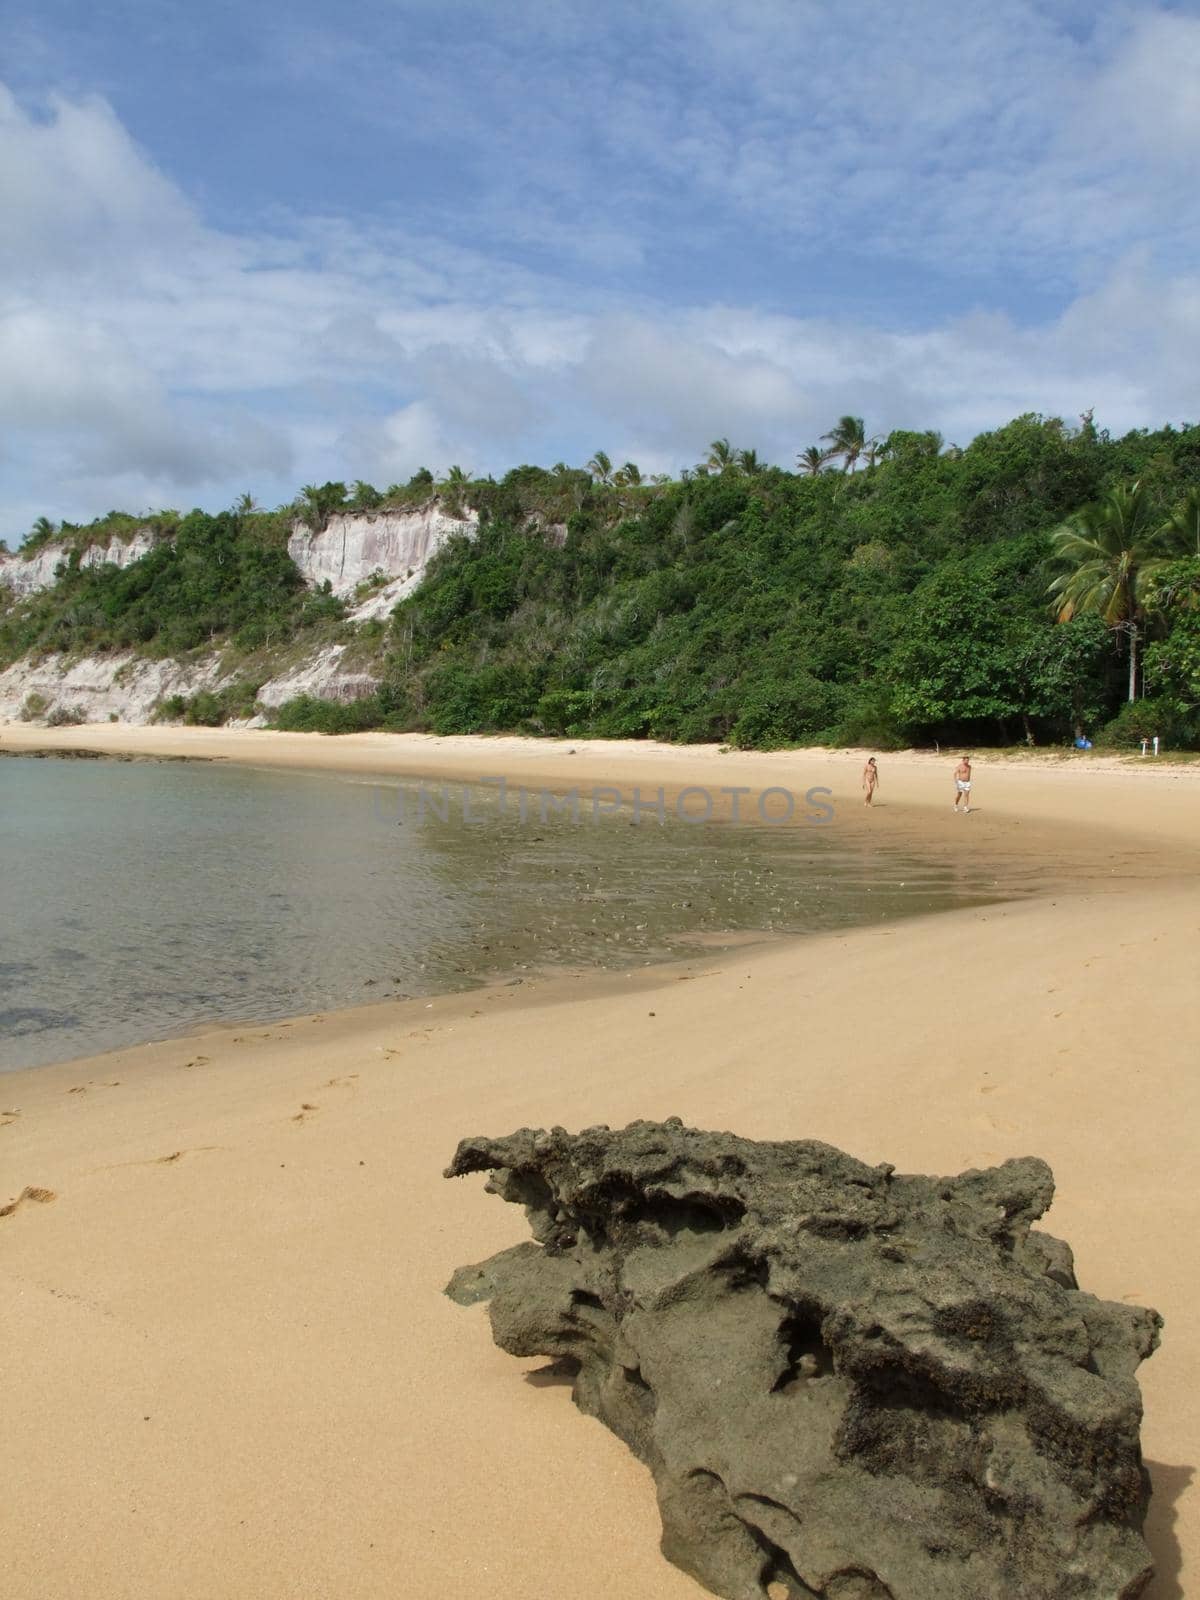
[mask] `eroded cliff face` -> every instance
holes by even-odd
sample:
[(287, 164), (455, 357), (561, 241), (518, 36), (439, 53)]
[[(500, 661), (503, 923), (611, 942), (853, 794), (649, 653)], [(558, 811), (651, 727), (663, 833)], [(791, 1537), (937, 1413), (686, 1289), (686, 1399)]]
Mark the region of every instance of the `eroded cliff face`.
[(214, 688), (221, 676), (216, 656), (184, 665), (172, 660), (151, 660), (124, 653), (71, 660), (59, 655), (18, 661), (0, 672), (0, 721), (16, 721), (27, 707), (38, 719), (56, 710), (71, 713), (88, 722), (104, 722), (114, 717), (123, 722), (142, 723), (150, 721), (158, 700), (178, 693), (189, 697), (202, 689)]
[[(477, 525), (477, 515), (469, 510), (456, 517), (435, 501), (419, 509), (400, 513), (354, 514), (334, 515), (319, 533), (297, 524), (288, 542), (288, 552), (310, 586), (319, 587), (328, 580), (335, 594), (343, 598), (353, 595), (358, 585), (380, 572), (393, 582), (388, 587), (407, 592), (418, 583), (429, 560), (453, 533), (471, 533)], [(367, 604), (376, 609), (383, 594), (380, 590)]]
[[(328, 581), (338, 597), (351, 597), (359, 584), (381, 572), (389, 581), (386, 591), (378, 590), (354, 615), (382, 615), (419, 582), (429, 560), (453, 533), (472, 533), (478, 524), (477, 513), (467, 510), (455, 515), (436, 501), (406, 512), (352, 513), (334, 515), (318, 533), (297, 521), (288, 542), (289, 554), (310, 586), (316, 588)], [(59, 565), (69, 558), (73, 547), (63, 541), (43, 546), (31, 556), (0, 553), (0, 582), (22, 597), (53, 587)], [(88, 546), (80, 554), (80, 564), (86, 568), (109, 564), (125, 568), (151, 551), (162, 537), (149, 528), (137, 529), (129, 539)], [(396, 596), (384, 606), (385, 592)]]
[[(121, 721), (140, 725), (151, 721), (161, 700), (177, 694), (189, 698), (202, 690), (217, 691), (243, 674), (224, 668), (217, 654), (183, 663), (173, 660), (148, 660), (128, 652), (70, 660), (58, 655), (18, 662), (0, 672), (0, 722), (20, 720), (23, 711), (37, 722), (54, 712), (68, 712), (85, 722)], [(352, 701), (376, 689), (378, 680), (364, 670), (343, 668), (344, 645), (327, 645), (284, 668), (262, 685), (257, 699), (270, 710), (301, 694), (329, 700)]]
[[(335, 515), (319, 533), (297, 523), (288, 542), (289, 553), (309, 586), (316, 588), (328, 581), (337, 596), (353, 600), (360, 585), (379, 574), (387, 581), (363, 594), (347, 613), (354, 622), (386, 618), (397, 603), (419, 585), (430, 559), (454, 533), (473, 533), (479, 519), (473, 511), (454, 516), (435, 501), (414, 511)], [(217, 689), (239, 674), (223, 670), (218, 654), (187, 662), (151, 661), (126, 652), (71, 660), (56, 655), (18, 662), (0, 672), (0, 720), (16, 720), (32, 701), (39, 718), (54, 710), (71, 712), (88, 721), (149, 722), (161, 700), (176, 693), (189, 697), (203, 689)], [(352, 700), (373, 692), (377, 681), (367, 670), (342, 668), (343, 645), (324, 646), (298, 661), (294, 655), (260, 688), (259, 701), (270, 709), (302, 694), (333, 700)], [(44, 546), (34, 556), (0, 555), (0, 581), (22, 598), (55, 585), (57, 568), (70, 555), (70, 546), (57, 543)], [(131, 539), (89, 546), (79, 558), (89, 568), (108, 563), (125, 568), (152, 550), (159, 538), (149, 528), (138, 530)]]
[[(44, 545), (29, 558), (19, 554), (0, 554), (0, 582), (19, 596), (24, 597), (55, 585), (58, 566), (69, 558), (72, 547), (61, 542)], [(150, 529), (138, 529), (128, 541), (114, 539), (107, 543), (88, 546), (80, 553), (80, 566), (93, 567), (109, 564), (124, 568), (148, 554), (158, 542), (158, 537)]]

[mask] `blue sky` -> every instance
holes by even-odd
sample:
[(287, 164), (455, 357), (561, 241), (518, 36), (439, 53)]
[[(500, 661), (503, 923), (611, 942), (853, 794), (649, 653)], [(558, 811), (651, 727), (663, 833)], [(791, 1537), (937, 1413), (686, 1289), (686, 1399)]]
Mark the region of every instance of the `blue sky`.
[(325, 477), (402, 482), (420, 465), (498, 472), (522, 460), (584, 462), (598, 447), (650, 470), (678, 470), (720, 434), (787, 464), (846, 410), (864, 415), (871, 430), (933, 426), (958, 443), (1027, 409), (1074, 416), (1088, 406), (1111, 430), (1196, 419), (1200, 340), (1200, 7), (967, 0), (835, 7), (799, 0), (658, 0), (658, 4), (351, 0), (343, 5), (115, 0), (100, 13), (78, 0), (3, 0), (0, 40), (0, 535), (15, 545), (35, 516), (85, 518), (114, 507), (223, 505), (247, 488), (269, 505)]

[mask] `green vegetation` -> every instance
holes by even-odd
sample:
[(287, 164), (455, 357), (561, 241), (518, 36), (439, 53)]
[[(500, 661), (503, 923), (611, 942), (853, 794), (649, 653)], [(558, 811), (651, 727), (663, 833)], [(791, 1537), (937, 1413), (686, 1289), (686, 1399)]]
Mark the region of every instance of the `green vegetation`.
[(284, 731), (336, 734), (360, 732), (386, 725), (393, 721), (394, 709), (386, 693), (366, 696), (352, 701), (326, 700), (306, 695), (295, 698), (280, 708), (272, 722), (273, 726)]
[[(129, 649), (161, 656), (219, 647), (234, 651), (255, 691), (277, 654), (336, 639), (380, 686), (369, 698), (347, 703), (300, 698), (279, 710), (277, 726), (335, 732), (374, 726), (707, 740), (762, 747), (802, 742), (857, 743), (1063, 741), (1082, 733), (1121, 746), (1155, 731), (1173, 746), (1200, 744), (1200, 426), (1110, 437), (1093, 426), (1026, 415), (960, 449), (931, 432), (897, 431), (881, 442), (847, 414), (787, 472), (720, 438), (676, 481), (653, 479), (597, 450), (585, 468), (519, 466), (497, 483), (453, 467), (440, 483), (423, 469), (404, 486), (308, 485), (291, 507), (261, 512), (247, 494), (231, 512), (174, 517), (173, 535), (128, 569), (82, 567), (74, 544), (56, 589), (0, 608), (0, 663), (30, 652)], [(389, 623), (350, 624), (334, 596), (306, 591), (285, 546), (296, 518), (317, 530), (334, 514), (422, 506), (432, 499), (479, 513), (477, 533), (452, 537)], [(196, 721), (245, 715), (254, 693), (245, 685), (164, 707), (164, 713)], [(86, 531), (87, 543), (107, 536), (112, 517)]]
[(58, 584), (0, 613), (0, 663), (50, 651), (77, 654), (130, 649), (161, 658), (233, 641), (240, 651), (271, 647), (316, 624), (341, 618), (345, 608), (330, 593), (309, 593), (271, 518), (225, 512), (213, 517), (196, 510), (178, 522), (174, 535), (128, 567), (81, 565), (81, 548), (71, 548), (59, 569)]
[(189, 697), (177, 694), (165, 698), (159, 706), (154, 721), (183, 722), (193, 726), (219, 727), (232, 720), (248, 720), (259, 711), (257, 697), (263, 679), (239, 679), (215, 691), (201, 690)]
[(1138, 645), (1147, 625), (1150, 592), (1158, 571), (1170, 556), (1184, 553), (1184, 509), (1164, 520), (1150, 493), (1139, 482), (1128, 488), (1120, 486), (1109, 491), (1103, 499), (1074, 513), (1054, 534), (1055, 554), (1069, 569), (1052, 583), (1051, 592), (1058, 597), (1057, 615), (1061, 622), (1083, 614), (1098, 615), (1109, 628), (1122, 631), (1128, 638), (1128, 702), (1138, 699)]
[[(454, 539), (438, 554), (420, 589), (393, 613), (386, 723), (445, 732), (496, 730), (722, 741), (753, 747), (809, 742), (899, 743), (962, 740), (975, 744), (1094, 736), (1117, 716), (1129, 681), (1129, 646), (1148, 638), (1145, 681), (1161, 736), (1188, 743), (1200, 734), (1200, 698), (1186, 641), (1200, 631), (1194, 586), (1161, 587), (1162, 557), (1187, 543), (1165, 529), (1188, 520), (1189, 493), (1200, 487), (1200, 427), (1107, 438), (1086, 419), (1080, 428), (1026, 416), (960, 450), (931, 433), (897, 432), (881, 443), (868, 437), (861, 419), (846, 416), (790, 475), (719, 439), (682, 482), (655, 486), (630, 499), (605, 452), (596, 451), (561, 547), (524, 524), (504, 496), (548, 484), (553, 476), (527, 467), (503, 480), (475, 538)], [(1141, 574), (1130, 589), (1127, 566), (1099, 583), (1077, 541), (1137, 500), (1139, 543), (1118, 537), (1117, 551), (1133, 551)], [(1100, 602), (1123, 584), (1135, 608)]]
[(49, 708), (50, 702), (40, 692), (32, 691), (26, 695), (19, 716), (21, 721), (33, 721), (45, 715)]

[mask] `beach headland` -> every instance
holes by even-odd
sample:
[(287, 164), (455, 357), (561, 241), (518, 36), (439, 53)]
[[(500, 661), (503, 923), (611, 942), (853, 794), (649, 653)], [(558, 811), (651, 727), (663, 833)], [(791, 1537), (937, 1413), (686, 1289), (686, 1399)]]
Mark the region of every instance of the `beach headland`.
[(491, 774), (550, 788), (732, 786), (831, 787), (839, 826), (1014, 854), (1044, 865), (1047, 892), (1038, 898), (645, 969), (494, 988), (277, 1023), (230, 1028), (0, 1078), (0, 1206), (4, 1269), (2, 1397), (11, 1457), (0, 1560), (6, 1591), (36, 1600), (67, 1596), (280, 1600), (490, 1592), (618, 1600), (697, 1600), (701, 1590), (657, 1554), (658, 1519), (648, 1475), (604, 1429), (572, 1408), (566, 1387), (493, 1349), (482, 1308), (463, 1314), (440, 1294), (453, 1268), (520, 1240), (524, 1226), (471, 1182), (445, 1184), (440, 1174), (461, 1136), (533, 1126), (671, 1117), (756, 1138), (816, 1138), (907, 1171), (951, 1173), (1029, 1152), (1050, 1161), (1059, 1189), (1047, 1226), (1074, 1243), (1082, 1281), (1098, 1295), (1156, 1306), (1167, 1319), (1162, 1348), (1140, 1372), (1146, 1407), (1143, 1441), (1155, 1488), (1147, 1534), (1159, 1566), (1149, 1600), (1177, 1600), (1200, 1582), (1199, 1406), (1191, 1373), (1199, 1302), (1190, 1257), (1200, 1211), (1195, 1025), (1200, 917), (1200, 769), (1064, 762), (977, 762), (977, 811), (952, 817), (951, 754), (883, 756), (876, 808), (861, 806), (858, 753), (721, 754), (712, 749), (368, 734), (342, 739), (222, 730), (3, 727), (0, 742), (472, 781)]

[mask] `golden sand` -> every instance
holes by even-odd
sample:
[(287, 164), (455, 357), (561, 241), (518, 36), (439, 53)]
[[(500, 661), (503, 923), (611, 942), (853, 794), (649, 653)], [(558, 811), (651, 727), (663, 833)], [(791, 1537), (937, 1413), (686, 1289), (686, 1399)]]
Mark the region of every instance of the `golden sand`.
[(367, 735), (338, 740), (243, 731), (102, 728), (48, 732), (4, 726), (0, 746), (62, 746), (462, 778), (500, 771), (533, 785), (830, 784), (842, 826), (1044, 865), (1047, 893), (1034, 900), (714, 955), (688, 964), (378, 1006), (278, 1024), (223, 1028), (84, 1061), (0, 1077), (0, 1405), (8, 1465), (0, 1512), (0, 1593), (29, 1600), (364, 1600), (486, 1594), (545, 1600), (699, 1600), (701, 1590), (657, 1554), (658, 1520), (649, 1476), (599, 1424), (576, 1413), (566, 1388), (492, 1348), (483, 1307), (464, 1313), (440, 1295), (451, 1270), (524, 1236), (523, 1219), (472, 1182), (444, 1183), (440, 1172), (463, 1134), (669, 1116), (754, 1137), (813, 1137), (908, 1171), (951, 1172), (1033, 1152), (1054, 1166), (1060, 1193), (1046, 1225), (1072, 1242), (1087, 1290), (1156, 1306), (1167, 1318), (1163, 1347), (1142, 1370), (1145, 1448), (1156, 1488), (1147, 1532), (1160, 1569), (1150, 1600), (1168, 1600), (1200, 1589), (1195, 1250), (1200, 1194), (1196, 1027), (1200, 912), (1200, 770), (1086, 761), (978, 763), (973, 816), (951, 817), (951, 757), (882, 756), (878, 810), (860, 806), (861, 753), (806, 752), (753, 756), (654, 746)]

